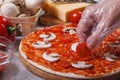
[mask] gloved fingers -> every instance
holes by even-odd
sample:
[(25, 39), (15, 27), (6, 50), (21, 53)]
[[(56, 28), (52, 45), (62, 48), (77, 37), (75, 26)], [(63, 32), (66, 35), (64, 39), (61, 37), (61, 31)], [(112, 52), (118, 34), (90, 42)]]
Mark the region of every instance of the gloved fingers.
[[(94, 48), (98, 46), (108, 34), (112, 33), (112, 30), (113, 32), (116, 28), (120, 27), (120, 11), (118, 11), (120, 7), (120, 3), (116, 3), (115, 1), (111, 2), (106, 2), (108, 1), (104, 2), (104, 6), (103, 7), (103, 3), (99, 3), (98, 6), (98, 8), (95, 13), (95, 16), (97, 16), (97, 20), (96, 18), (98, 24), (97, 25), (96, 27), (92, 27), (91, 34), (87, 39), (86, 41), (89, 48)], [(120, 2), (120, 1), (116, 0), (116, 1)], [(111, 4), (112, 2), (112, 6), (111, 8)], [(109, 5), (109, 10), (108, 8)]]
[[(85, 42), (88, 37), (89, 36), (92, 24), (90, 26), (89, 22), (88, 22), (84, 20), (83, 20), (81, 21), (80, 21), (78, 25), (80, 26), (77, 27), (77, 31), (78, 37), (79, 38), (81, 42)], [(93, 21), (89, 19), (91, 19), (92, 18), (87, 18), (90, 20), (88, 21)]]
[[(96, 9), (95, 5), (93, 5), (88, 7), (87, 7), (82, 14), (82, 16), (80, 17), (82, 17), (78, 24), (77, 30), (78, 38), (79, 38), (81, 42), (85, 42), (89, 35), (92, 27), (94, 24), (95, 19), (94, 21), (95, 17), (94, 19), (94, 13)], [(92, 10), (91, 11), (91, 9), (92, 9)]]
[[(120, 17), (118, 17), (116, 21), (114, 23), (110, 24), (112, 23), (109, 23), (108, 19), (109, 21), (109, 17), (105, 19), (104, 17), (103, 17), (98, 24), (99, 25), (97, 25), (94, 27), (93, 28), (94, 31), (92, 31), (90, 36), (87, 38), (86, 42), (88, 47), (91, 48), (91, 49), (96, 47), (100, 45), (100, 44), (107, 35), (111, 33), (116, 29), (119, 27), (120, 27)], [(111, 19), (112, 19), (112, 18), (111, 17)]]
[(92, 31), (90, 36), (88, 37), (86, 41), (87, 45), (90, 49), (97, 47), (105, 37), (105, 36), (107, 33), (105, 28), (104, 27), (105, 25), (101, 23), (104, 21), (101, 20), (95, 27), (94, 25), (93, 31)]

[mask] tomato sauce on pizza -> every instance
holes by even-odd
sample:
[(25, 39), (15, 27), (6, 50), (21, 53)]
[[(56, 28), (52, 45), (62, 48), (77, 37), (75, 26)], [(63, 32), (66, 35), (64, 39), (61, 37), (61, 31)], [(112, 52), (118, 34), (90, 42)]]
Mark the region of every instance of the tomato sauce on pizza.
[(120, 32), (117, 30), (113, 32), (113, 33), (106, 37), (99, 47), (93, 50), (89, 51), (89, 49), (87, 49), (86, 44), (80, 45), (81, 44), (80, 41), (77, 36), (76, 31), (77, 24), (69, 23), (68, 24), (64, 24), (47, 27), (42, 28), (44, 29), (37, 30), (27, 35), (21, 42), (21, 49), (26, 56), (28, 60), (30, 60), (38, 64), (57, 72), (64, 73), (72, 73), (79, 76), (80, 75), (91, 77), (101, 76), (103, 75), (112, 73), (113, 71), (117, 72), (116, 71), (120, 70)]

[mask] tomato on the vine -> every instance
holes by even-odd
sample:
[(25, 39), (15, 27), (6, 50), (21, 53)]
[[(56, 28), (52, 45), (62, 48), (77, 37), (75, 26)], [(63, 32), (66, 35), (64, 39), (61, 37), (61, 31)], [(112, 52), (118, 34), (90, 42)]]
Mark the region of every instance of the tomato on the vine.
[(78, 23), (81, 17), (82, 12), (79, 10), (75, 10), (71, 12), (70, 13), (70, 17), (69, 18), (72, 23)]

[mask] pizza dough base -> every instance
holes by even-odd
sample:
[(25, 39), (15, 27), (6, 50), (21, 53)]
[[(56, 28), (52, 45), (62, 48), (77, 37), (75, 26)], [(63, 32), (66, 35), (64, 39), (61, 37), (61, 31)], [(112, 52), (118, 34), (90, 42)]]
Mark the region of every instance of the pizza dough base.
[(120, 71), (114, 72), (114, 71), (109, 74), (106, 74), (102, 76), (92, 77), (88, 77), (83, 75), (79, 75), (72, 73), (66, 73), (55, 71), (54, 71), (51, 69), (47, 68), (32, 61), (27, 59), (27, 57), (23, 51), (21, 49), (22, 42), (21, 41), (19, 48), (20, 53), (21, 55), (26, 61), (39, 69), (43, 70), (44, 71), (55, 75), (59, 76), (63, 77), (61, 76), (65, 77), (79, 79), (91, 79), (100, 78), (112, 75)]

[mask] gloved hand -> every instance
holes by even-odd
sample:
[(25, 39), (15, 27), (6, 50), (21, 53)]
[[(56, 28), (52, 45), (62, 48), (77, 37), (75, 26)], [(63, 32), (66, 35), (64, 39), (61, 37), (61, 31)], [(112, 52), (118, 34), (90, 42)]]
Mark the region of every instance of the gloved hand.
[(77, 31), (78, 36), (81, 42), (85, 42), (86, 41), (88, 47), (90, 48), (94, 48), (98, 46), (108, 34), (112, 33), (111, 32), (119, 27), (120, 27), (120, 0), (106, 0), (99, 3), (95, 4), (94, 4), (86, 8), (82, 14), (81, 18), (78, 24)]

